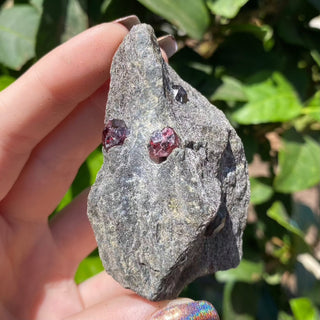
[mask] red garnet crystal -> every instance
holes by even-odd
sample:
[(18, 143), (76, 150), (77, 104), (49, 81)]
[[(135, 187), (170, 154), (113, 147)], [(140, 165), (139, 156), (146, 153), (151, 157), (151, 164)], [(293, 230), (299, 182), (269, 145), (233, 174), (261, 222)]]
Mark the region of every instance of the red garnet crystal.
[(105, 149), (107, 152), (112, 146), (122, 145), (129, 134), (130, 133), (128, 128), (123, 120), (115, 119), (110, 119), (107, 123), (104, 130), (103, 131), (102, 138), (102, 142)]
[(148, 147), (150, 157), (155, 163), (160, 163), (166, 160), (173, 150), (179, 146), (180, 141), (178, 136), (173, 129), (169, 127), (165, 127), (164, 129), (155, 131), (152, 133)]

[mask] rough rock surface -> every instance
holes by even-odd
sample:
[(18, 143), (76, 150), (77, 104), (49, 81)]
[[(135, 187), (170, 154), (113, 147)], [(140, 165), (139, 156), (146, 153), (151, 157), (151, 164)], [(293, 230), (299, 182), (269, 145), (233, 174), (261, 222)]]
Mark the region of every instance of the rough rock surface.
[[(238, 266), (242, 255), (242, 235), (246, 220), (247, 208), (249, 201), (249, 185), (246, 161), (242, 143), (222, 112), (208, 102), (206, 98), (179, 77), (163, 60), (152, 28), (144, 23), (134, 27), (123, 41), (114, 57), (111, 70), (111, 81), (105, 117), (106, 127), (116, 123), (125, 123), (127, 128), (121, 130), (119, 137), (108, 137), (108, 148), (103, 148), (104, 162), (90, 193), (88, 201), (88, 215), (97, 239), (100, 257), (107, 272), (122, 285), (151, 300), (171, 299), (177, 296), (186, 284), (200, 276)], [(168, 156), (157, 163), (150, 158), (150, 138), (156, 131), (160, 132), (165, 128), (172, 128), (179, 137), (172, 143), (179, 143)], [(124, 144), (115, 145), (121, 140)], [(124, 140), (123, 133), (128, 134)]]

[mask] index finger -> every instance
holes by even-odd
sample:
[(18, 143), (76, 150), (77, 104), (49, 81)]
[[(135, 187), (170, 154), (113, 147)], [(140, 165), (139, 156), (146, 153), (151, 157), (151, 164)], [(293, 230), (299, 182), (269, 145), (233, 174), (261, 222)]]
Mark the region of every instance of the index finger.
[(0, 93), (0, 174), (1, 178), (0, 193), (0, 201), (10, 189), (23, 167), (34, 147), (75, 108), (77, 104), (95, 92), (108, 78), (112, 58), (117, 48), (128, 31), (123, 25), (116, 23), (105, 23), (92, 28), (86, 31), (53, 50), (32, 67), (12, 85)]

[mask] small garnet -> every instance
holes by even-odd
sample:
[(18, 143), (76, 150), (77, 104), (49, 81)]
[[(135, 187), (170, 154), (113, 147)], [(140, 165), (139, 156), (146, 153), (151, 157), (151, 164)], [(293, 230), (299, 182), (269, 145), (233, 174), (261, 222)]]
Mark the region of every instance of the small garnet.
[(166, 160), (173, 150), (179, 146), (180, 141), (178, 136), (173, 129), (169, 127), (165, 127), (164, 129), (155, 131), (152, 133), (148, 147), (149, 153), (151, 160), (157, 163), (160, 163)]
[(179, 85), (173, 85), (172, 88), (174, 92), (175, 96), (175, 100), (179, 102), (184, 104), (188, 102), (189, 101), (186, 90), (181, 86)]
[(102, 138), (102, 142), (105, 149), (107, 152), (112, 146), (122, 145), (129, 134), (130, 133), (128, 128), (123, 120), (115, 119), (110, 119), (107, 123), (104, 130), (103, 131)]

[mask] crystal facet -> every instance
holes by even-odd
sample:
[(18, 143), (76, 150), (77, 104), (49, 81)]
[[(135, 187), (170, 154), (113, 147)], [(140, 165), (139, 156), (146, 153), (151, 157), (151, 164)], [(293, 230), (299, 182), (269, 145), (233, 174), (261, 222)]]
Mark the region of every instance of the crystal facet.
[(124, 121), (123, 120), (115, 119), (110, 119), (107, 123), (104, 130), (103, 131), (102, 138), (102, 142), (105, 149), (107, 152), (112, 146), (122, 145), (129, 134), (129, 131)]
[(164, 127), (161, 131), (159, 130), (154, 131), (151, 136), (150, 141), (148, 145), (149, 154), (151, 159), (152, 160), (157, 163), (160, 163), (166, 160), (173, 150), (179, 146), (180, 139), (173, 129), (169, 127)]
[(175, 94), (175, 100), (179, 102), (184, 104), (188, 102), (189, 101), (186, 90), (181, 86), (179, 85), (173, 85), (172, 88)]

